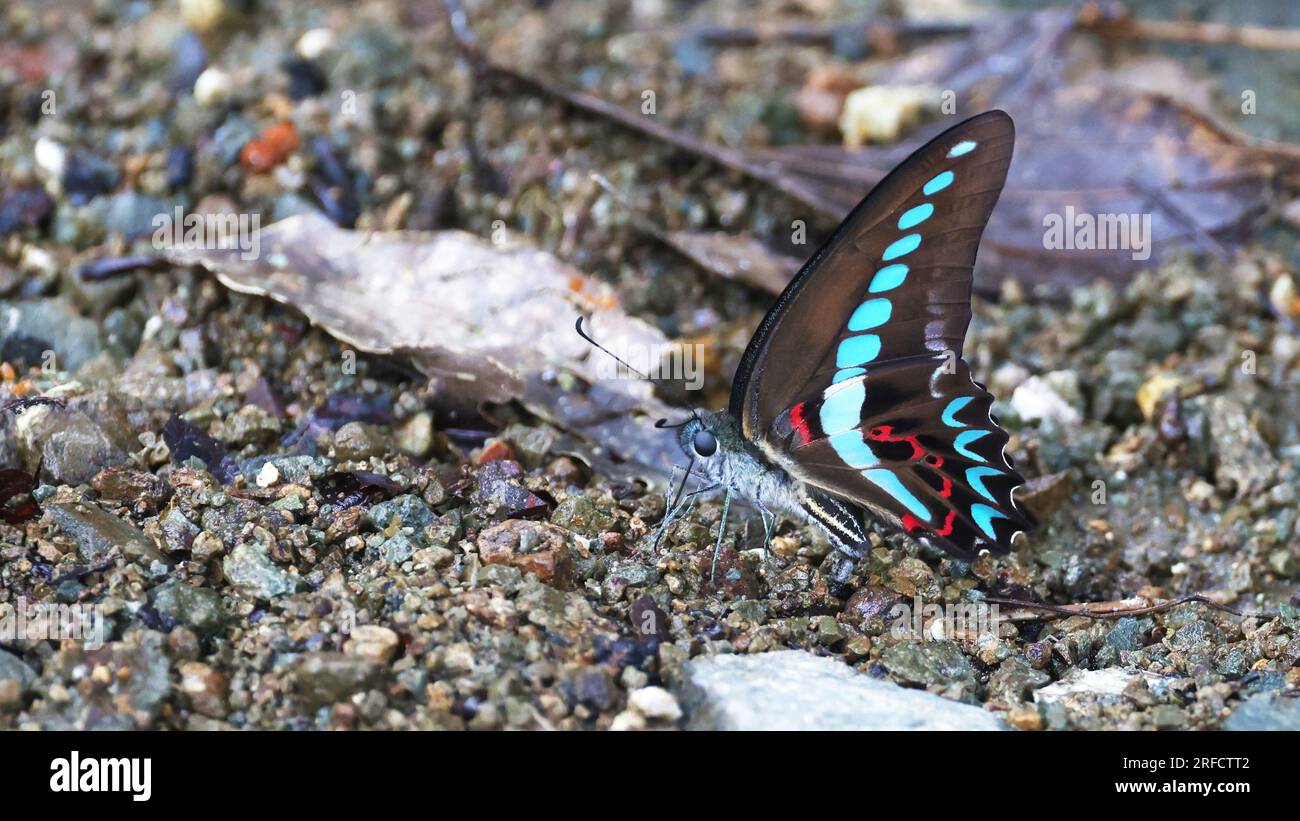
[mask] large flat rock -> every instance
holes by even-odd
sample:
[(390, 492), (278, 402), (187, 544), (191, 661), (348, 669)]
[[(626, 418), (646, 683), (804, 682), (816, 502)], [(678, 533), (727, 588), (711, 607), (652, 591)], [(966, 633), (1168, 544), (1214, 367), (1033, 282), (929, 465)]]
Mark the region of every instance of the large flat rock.
[(1300, 731), (1300, 699), (1287, 697), (1280, 693), (1268, 692), (1251, 696), (1238, 706), (1224, 723), (1223, 729), (1231, 731)]
[(814, 655), (798, 649), (741, 656), (725, 655), (695, 659), (685, 665), (678, 687), (679, 698), (687, 714), (686, 728), (701, 730), (1005, 730), (1001, 721), (982, 709), (868, 677), (835, 660)]

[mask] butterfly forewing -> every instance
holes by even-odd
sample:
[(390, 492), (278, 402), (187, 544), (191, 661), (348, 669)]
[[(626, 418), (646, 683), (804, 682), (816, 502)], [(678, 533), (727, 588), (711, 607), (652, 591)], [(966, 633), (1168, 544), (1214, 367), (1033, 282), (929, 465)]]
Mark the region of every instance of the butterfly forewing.
[(1009, 437), (991, 418), (992, 396), (972, 381), (968, 366), (960, 357), (969, 320), (972, 276), (979, 240), (1006, 178), (1015, 135), (1010, 118), (1001, 112), (990, 112), (962, 123), (928, 143), (883, 180), (852, 213), (798, 275), (763, 322), (743, 357), (731, 403), (747, 437), (761, 444), (797, 478), (877, 511), (912, 535), (965, 558), (987, 549), (1004, 553), (1015, 533), (1029, 526), (1011, 496), (1022, 480), (1002, 454)]
[(994, 111), (974, 117), (935, 138), (884, 178), (843, 222), (829, 241), (809, 260), (764, 319), (744, 355), (733, 386), (731, 409), (749, 438), (761, 437), (774, 418), (812, 385), (822, 386), (839, 371), (879, 361), (948, 350), (959, 356), (970, 315), (971, 278), (979, 239), (1004, 183), (1014, 141), (1013, 123), (1004, 112)]

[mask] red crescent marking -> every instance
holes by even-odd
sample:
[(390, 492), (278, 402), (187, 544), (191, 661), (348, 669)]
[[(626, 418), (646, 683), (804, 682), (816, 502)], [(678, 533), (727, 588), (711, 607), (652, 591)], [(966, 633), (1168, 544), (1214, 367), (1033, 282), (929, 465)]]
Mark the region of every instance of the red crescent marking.
[(915, 436), (893, 436), (893, 426), (878, 426), (868, 431), (868, 437), (874, 441), (897, 442), (905, 442), (911, 445), (913, 449), (911, 460), (921, 459), (927, 451), (920, 445)]
[[(895, 436), (892, 426), (884, 425), (873, 428), (867, 433), (867, 437), (873, 441), (904, 442), (911, 444), (913, 451), (911, 459), (916, 460), (929, 457), (934, 462), (926, 462), (936, 469), (944, 464), (943, 456), (929, 453), (920, 445), (915, 436)], [(935, 534), (946, 537), (953, 533), (956, 510), (950, 508), (944, 522), (943, 527), (931, 529)], [(903, 516), (901, 521), (906, 532), (910, 534), (927, 528), (910, 512)], [(944, 498), (950, 498), (953, 490), (952, 478), (941, 474), (943, 481), (943, 487), (939, 494)]]
[(938, 535), (943, 536), (947, 536), (951, 534), (953, 530), (956, 509), (950, 509), (946, 518), (944, 527), (941, 529), (936, 529), (934, 532)]
[(795, 431), (799, 434), (801, 439), (800, 446), (806, 446), (811, 440), (811, 435), (807, 421), (803, 416), (804, 402), (800, 402), (790, 409), (790, 416), (792, 425)]

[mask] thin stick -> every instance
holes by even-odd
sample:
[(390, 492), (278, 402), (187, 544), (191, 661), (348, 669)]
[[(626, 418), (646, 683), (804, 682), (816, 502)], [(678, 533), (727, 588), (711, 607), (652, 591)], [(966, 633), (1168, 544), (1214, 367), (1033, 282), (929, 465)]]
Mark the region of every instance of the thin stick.
[(974, 27), (967, 23), (933, 23), (906, 21), (874, 22), (872, 18), (848, 23), (827, 23), (795, 21), (760, 24), (750, 27), (705, 26), (672, 33), (676, 39), (696, 39), (709, 45), (722, 46), (758, 46), (774, 44), (788, 44), (829, 48), (851, 33), (859, 34), (862, 42), (879, 41), (884, 38), (932, 38), (951, 35), (964, 35), (972, 33)]
[(671, 241), (668, 235), (668, 231), (658, 225), (631, 202), (625, 194), (617, 190), (604, 175), (594, 171), (590, 173), (591, 179), (595, 182), (626, 210), (638, 228), (671, 246)]
[(1225, 261), (1228, 255), (1226, 250), (1218, 240), (1192, 217), (1161, 192), (1147, 186), (1135, 179), (1131, 178), (1126, 181), (1128, 186), (1146, 197), (1169, 214), (1172, 218), (1193, 233), (1198, 243), (1205, 247), (1218, 261)]
[(1217, 602), (1202, 594), (1193, 594), (1157, 604), (1129, 607), (1118, 607), (1102, 610), (1095, 607), (1110, 603), (1088, 603), (1073, 605), (1054, 605), (1043, 603), (1022, 601), (1008, 598), (987, 596), (983, 599), (988, 603), (1037, 611), (1063, 616), (1081, 616), (1094, 619), (1112, 619), (1165, 612), (1183, 604), (1192, 603), (1202, 603), (1214, 609), (1245, 618), (1258, 618), (1268, 620), (1278, 618), (1280, 613), (1243, 611)]
[(1236, 45), (1250, 48), (1270, 50), (1300, 50), (1300, 29), (1288, 28), (1277, 29), (1251, 25), (1234, 26), (1221, 23), (1180, 20), (1143, 20), (1085, 12), (1080, 17), (1079, 26), (1106, 38), (1153, 40), (1206, 44)]

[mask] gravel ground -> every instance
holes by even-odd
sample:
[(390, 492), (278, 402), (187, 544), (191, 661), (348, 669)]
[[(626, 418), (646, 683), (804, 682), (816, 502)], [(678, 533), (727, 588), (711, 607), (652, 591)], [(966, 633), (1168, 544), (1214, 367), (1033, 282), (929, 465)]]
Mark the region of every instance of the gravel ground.
[[(624, 307), (676, 337), (715, 339), (717, 374), (729, 373), (769, 298), (700, 272), (628, 225), (628, 215), (587, 177), (593, 169), (642, 193), (668, 227), (772, 232), (792, 219), (792, 204), (757, 184), (523, 93), (476, 95), (473, 74), (456, 58), (440, 3), (309, 4), (192, 0), (181, 3), (63, 3), (42, 12), (11, 3), (0, 17), (0, 333), (0, 395), (60, 399), (3, 414), (0, 444), (5, 488), (39, 468), (32, 512), (12, 493), (0, 530), (0, 604), (89, 605), (103, 619), (104, 643), (0, 638), (0, 728), (671, 729), (689, 725), (708, 657), (799, 648), (876, 678), (974, 706), (1014, 729), (1270, 727), (1293, 722), (1299, 682), (1296, 595), (1300, 571), (1296, 483), (1300, 452), (1300, 312), (1288, 260), (1258, 249), (1218, 263), (1177, 258), (1124, 284), (1079, 288), (1065, 300), (1032, 300), (1016, 285), (977, 305), (966, 356), (997, 397), (1016, 463), (1031, 480), (1027, 501), (1042, 522), (1015, 556), (956, 563), (881, 528), (847, 595), (829, 585), (823, 540), (785, 523), (765, 554), (754, 516), (727, 531), (715, 576), (710, 566), (721, 506), (706, 500), (655, 540), (665, 498), (610, 480), (555, 447), (558, 432), (514, 407), (496, 411), (504, 426), (490, 430), (396, 359), (351, 355), (292, 309), (228, 291), (202, 271), (166, 267), (86, 280), (85, 262), (151, 251), (152, 216), (173, 209), (257, 212), (265, 222), (313, 209), (360, 228), (459, 228), (487, 236), (497, 220), (616, 286)], [(766, 71), (794, 89), (817, 53), (795, 48), (724, 56), (716, 76), (692, 74), (692, 55), (615, 31), (672, 20), (669, 4), (635, 2), (600, 19), (571, 2), (541, 12), (500, 2), (470, 5), (481, 36), (521, 66), (548, 66), (634, 108), (650, 71), (671, 121), (720, 141), (781, 141), (799, 128), (751, 77)], [(985, 594), (1063, 603), (1202, 593), (1265, 617), (1240, 617), (1199, 602), (1125, 619), (1012, 618), (988, 634), (937, 633), (924, 641), (891, 629), (895, 604), (978, 602)], [(721, 374), (709, 383), (708, 404), (720, 404), (729, 386)]]

